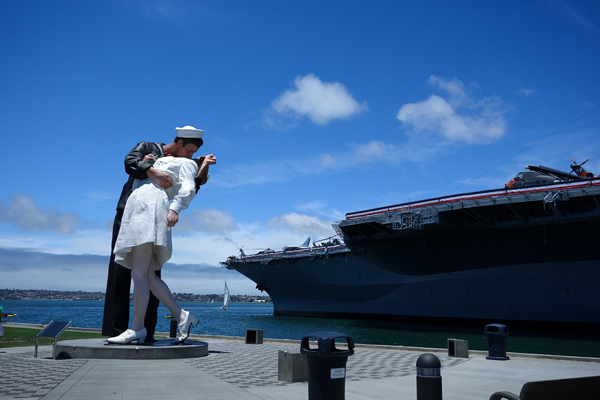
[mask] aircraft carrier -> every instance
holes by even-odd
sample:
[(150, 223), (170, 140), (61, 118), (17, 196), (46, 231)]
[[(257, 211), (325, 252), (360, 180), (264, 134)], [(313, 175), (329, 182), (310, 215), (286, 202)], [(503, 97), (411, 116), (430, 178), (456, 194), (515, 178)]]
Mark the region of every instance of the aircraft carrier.
[(576, 175), (532, 165), (501, 189), (461, 194), (348, 213), (345, 219), (333, 225), (340, 239), (326, 243), (286, 248), (281, 251), (266, 250), (256, 254), (232, 256), (221, 264), (255, 281), (259, 290), (267, 292), (274, 302), (274, 315), (383, 319), (406, 321), (460, 320), (523, 323), (600, 325), (600, 180), (576, 164), (572, 167)]

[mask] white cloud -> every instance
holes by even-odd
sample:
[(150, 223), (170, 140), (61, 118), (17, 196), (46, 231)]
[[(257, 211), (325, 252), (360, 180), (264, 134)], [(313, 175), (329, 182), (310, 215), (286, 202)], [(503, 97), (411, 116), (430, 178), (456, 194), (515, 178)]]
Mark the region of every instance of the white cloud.
[(319, 237), (313, 237), (313, 239), (317, 240), (331, 236), (336, 234), (331, 225), (332, 224), (323, 221), (317, 217), (304, 214), (292, 213), (288, 213), (281, 216), (271, 218), (266, 222), (267, 227), (289, 230), (293, 232), (302, 233), (309, 235), (316, 235)]
[(274, 160), (266, 162), (258, 162), (251, 164), (247, 163), (242, 163), (235, 165), (232, 164), (223, 166), (219, 169), (218, 177), (215, 172), (215, 179), (211, 179), (212, 184), (225, 187), (233, 187), (249, 185), (258, 185), (266, 183), (279, 182), (287, 181), (291, 178), (298, 176), (297, 173), (301, 171), (301, 162), (296, 160)]
[[(265, 248), (280, 249), (287, 245), (299, 245), (309, 236), (317, 240), (326, 238), (334, 234), (331, 223), (314, 216), (292, 213), (273, 218), (266, 223), (238, 224), (229, 215), (218, 210), (209, 210), (201, 213), (207, 224), (212, 224), (213, 231), (206, 229), (199, 232), (175, 230), (173, 234), (173, 256), (164, 267), (163, 276), (173, 292), (218, 293), (222, 288), (223, 280), (226, 279), (231, 289), (238, 293), (256, 294), (254, 283), (237, 272), (227, 270), (219, 264), (231, 255), (237, 255), (242, 246), (249, 254)], [(77, 235), (65, 236), (54, 234), (23, 233), (16, 236), (9, 233), (0, 234), (0, 271), (3, 287), (7, 288), (104, 291), (109, 257), (110, 231), (85, 230), (79, 229)], [(227, 232), (217, 232), (221, 227), (213, 221), (224, 215), (229, 221), (224, 225), (238, 228)], [(305, 205), (309, 208), (321, 208), (319, 203)]]
[(532, 96), (537, 94), (537, 92), (535, 89), (527, 88), (525, 89), (520, 89), (518, 92), (518, 94), (526, 97)]
[[(216, 209), (201, 210), (192, 213), (200, 223), (200, 227), (196, 226), (184, 229), (179, 224), (173, 232), (173, 256), (169, 263), (178, 264), (206, 265), (216, 267), (229, 256), (237, 253), (238, 249), (244, 245), (246, 249), (259, 248), (282, 248), (287, 245), (300, 243), (309, 235), (318, 238), (331, 236), (334, 232), (329, 223), (309, 215), (291, 214), (273, 218), (267, 223), (260, 223), (239, 225), (230, 214)], [(24, 232), (16, 234), (9, 229), (5, 231), (0, 230), (0, 249), (10, 249), (34, 256), (39, 253), (58, 256), (97, 256), (107, 260), (101, 268), (101, 274), (105, 272), (110, 249), (111, 233), (110, 229), (95, 229), (79, 228), (76, 235), (65, 235), (49, 232)], [(318, 202), (305, 207), (319, 208)], [(85, 264), (73, 270), (88, 268)], [(191, 220), (193, 218), (184, 218), (180, 223)]]
[(350, 148), (353, 152), (351, 159), (353, 163), (373, 163), (381, 160), (396, 161), (405, 157), (403, 150), (392, 144), (386, 143), (379, 141), (371, 141), (363, 144), (357, 144), (353, 143), (349, 144)]
[(76, 235), (69, 235), (67, 236), (48, 232), (40, 233), (31, 233), (27, 232), (19, 233), (10, 232), (6, 233), (0, 233), (0, 248), (21, 249), (29, 251), (41, 252), (58, 255), (104, 255), (109, 253), (111, 241), (111, 230), (105, 229), (79, 229)]
[(68, 212), (62, 213), (54, 208), (43, 210), (39, 209), (32, 197), (21, 194), (17, 194), (7, 203), (0, 201), (0, 222), (8, 222), (26, 231), (32, 231), (32, 230), (52, 232), (60, 234), (67, 235), (74, 233), (78, 223), (79, 219), (76, 215)]
[(203, 231), (218, 233), (225, 233), (239, 229), (236, 224), (232, 215), (228, 213), (215, 209), (208, 209), (206, 210), (194, 210), (193, 215), (194, 219), (198, 222), (200, 226), (199, 228)]
[(444, 143), (434, 142), (421, 143), (415, 140), (399, 145), (376, 140), (364, 143), (356, 143), (352, 142), (347, 144), (347, 150), (334, 154), (328, 153), (320, 156), (319, 162), (317, 162), (318, 168), (313, 168), (308, 172), (330, 172), (347, 171), (356, 166), (362, 166), (375, 165), (382, 162), (393, 163), (412, 161), (420, 161), (424, 158), (440, 151)]
[[(345, 218), (345, 214), (336, 209), (332, 209), (328, 204), (322, 201), (312, 201), (296, 206), (296, 209), (304, 213), (312, 215), (318, 215), (325, 218), (329, 219), (333, 218), (336, 220), (340, 220)], [(329, 226), (332, 222), (326, 222)]]
[(158, 16), (167, 20), (175, 22), (180, 21), (185, 18), (186, 14), (186, 10), (184, 7), (184, 3), (180, 1), (174, 0), (167, 1), (163, 0), (156, 0), (152, 1), (143, 3), (143, 9), (147, 16)]
[(451, 98), (457, 101), (462, 101), (466, 99), (465, 88), (464, 84), (459, 80), (455, 78), (449, 81), (443, 79), (434, 75), (431, 75), (428, 80), (428, 84), (432, 86), (437, 86), (450, 94)]
[(311, 73), (303, 77), (299, 76), (294, 80), (295, 89), (288, 90), (276, 99), (271, 105), (271, 111), (282, 117), (289, 117), (293, 118), (306, 117), (312, 122), (319, 125), (325, 125), (334, 120), (349, 118), (366, 110), (367, 106), (365, 102), (361, 103), (357, 102), (341, 83), (335, 82), (328, 83), (322, 81), (316, 76)]
[[(214, 184), (223, 187), (236, 187), (250, 185), (260, 185), (281, 182), (286, 182), (304, 176), (314, 176), (326, 173), (348, 172), (351, 167), (358, 166), (372, 165), (383, 162), (420, 161), (424, 156), (437, 152), (443, 144), (436, 142), (428, 142), (424, 143), (410, 142), (401, 146), (379, 141), (372, 141), (364, 143), (348, 143), (345, 151), (341, 150), (337, 153), (327, 153), (293, 159), (281, 159), (249, 164), (228, 165), (220, 169), (218, 177), (214, 180)], [(251, 175), (246, 171), (252, 171)]]
[[(586, 14), (586, 10), (583, 10), (576, 8), (567, 2), (560, 0), (556, 0), (552, 1), (544, 2), (544, 6), (549, 8), (553, 13), (562, 18), (591, 32), (598, 32), (599, 28)], [(589, 5), (594, 4), (594, 2), (590, 2)]]
[[(41, 252), (33, 252), (22, 249), (6, 249), (0, 247), (0, 272), (3, 276), (1, 288), (20, 289), (65, 290), (100, 292), (105, 292), (109, 258), (108, 255), (104, 256), (82, 255), (58, 255)], [(223, 281), (227, 280), (231, 292), (237, 294), (260, 294), (255, 288), (255, 283), (237, 272), (201, 264), (178, 264), (168, 263), (164, 266), (162, 275), (172, 292), (209, 294), (222, 292)]]
[(319, 165), (323, 168), (327, 168), (335, 165), (335, 158), (329, 153), (321, 155)]
[(118, 197), (118, 195), (112, 192), (102, 191), (88, 191), (83, 194), (83, 195), (90, 200), (90, 202), (96, 203), (111, 200), (115, 200), (115, 204)]
[(476, 100), (468, 96), (462, 82), (456, 79), (447, 81), (435, 76), (429, 78), (428, 83), (446, 92), (447, 99), (433, 93), (427, 100), (419, 102), (406, 104), (400, 108), (396, 118), (418, 135), (429, 134), (440, 135), (450, 142), (464, 142), (472, 144), (478, 144), (489, 143), (503, 136), (506, 131), (506, 121), (503, 115), (502, 102), (499, 98), (492, 97)]
[(59, 255), (21, 249), (10, 249), (0, 248), (0, 272), (3, 276), (2, 283), (2, 288), (30, 289), (76, 290), (93, 291), (104, 291), (106, 284), (106, 278), (108, 262), (108, 255), (104, 257), (85, 255)]
[(147, 1), (139, 2), (140, 9), (144, 17), (162, 23), (163, 21), (185, 29), (190, 32), (195, 32), (210, 25), (224, 23), (228, 20), (214, 10), (199, 2), (184, 0), (151, 0)]

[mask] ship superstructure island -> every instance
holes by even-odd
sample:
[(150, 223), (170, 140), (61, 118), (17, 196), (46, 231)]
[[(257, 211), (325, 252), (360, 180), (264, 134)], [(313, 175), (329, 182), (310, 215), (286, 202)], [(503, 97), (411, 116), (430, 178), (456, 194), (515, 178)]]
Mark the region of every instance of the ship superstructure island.
[(600, 180), (573, 160), (569, 173), (541, 166), (529, 166), (501, 189), (473, 192), (348, 213), (345, 219), (333, 225), (339, 238), (311, 246), (309, 242), (279, 251), (267, 250), (251, 255), (231, 256), (222, 264), (245, 275), (272, 298), (276, 315), (364, 318), (391, 318), (401, 320), (455, 319), (560, 323), (600, 324)]

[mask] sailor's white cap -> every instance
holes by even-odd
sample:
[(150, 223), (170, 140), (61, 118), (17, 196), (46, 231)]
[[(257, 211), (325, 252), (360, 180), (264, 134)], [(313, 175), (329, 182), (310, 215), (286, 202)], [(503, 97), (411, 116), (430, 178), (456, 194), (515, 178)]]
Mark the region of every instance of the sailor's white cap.
[(201, 129), (196, 129), (195, 127), (187, 125), (188, 126), (181, 127), (183, 128), (176, 127), (177, 137), (180, 138), (194, 138), (201, 139), (203, 135), (204, 131)]

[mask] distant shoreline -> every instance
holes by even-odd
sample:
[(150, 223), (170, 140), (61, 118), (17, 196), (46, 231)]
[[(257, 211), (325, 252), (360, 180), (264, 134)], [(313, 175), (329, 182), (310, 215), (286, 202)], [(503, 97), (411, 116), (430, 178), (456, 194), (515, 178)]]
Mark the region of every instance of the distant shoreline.
[[(17, 289), (0, 289), (0, 300), (72, 300), (101, 301), (105, 301), (105, 292), (70, 291), (40, 290), (34, 289), (29, 290)], [(182, 293), (172, 293), (177, 301), (194, 302), (223, 302), (223, 294), (204, 294)], [(272, 302), (269, 296), (247, 295), (231, 295), (231, 302), (238, 303), (251, 303), (255, 302), (268, 303)]]

